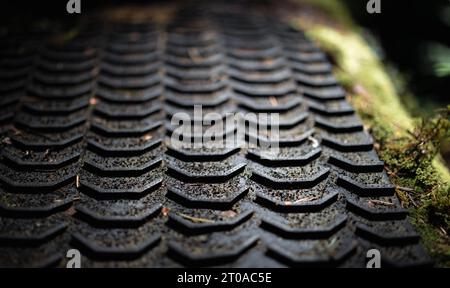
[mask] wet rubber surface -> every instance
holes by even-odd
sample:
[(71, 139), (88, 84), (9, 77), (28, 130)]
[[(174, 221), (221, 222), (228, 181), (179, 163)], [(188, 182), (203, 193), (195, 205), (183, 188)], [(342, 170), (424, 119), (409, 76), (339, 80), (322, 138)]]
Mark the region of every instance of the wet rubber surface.
[[(2, 147), (0, 170), (0, 266), (65, 266), (67, 249), (76, 248), (82, 252), (82, 267), (168, 267), (191, 266), (264, 267), (310, 266), (365, 267), (367, 250), (374, 248), (381, 250), (383, 265), (398, 266), (430, 265), (430, 261), (413, 230), (381, 162), (373, 148), (373, 141), (345, 97), (345, 92), (331, 73), (332, 67), (323, 53), (300, 31), (295, 31), (281, 21), (258, 13), (247, 13), (234, 9), (188, 8), (178, 10), (169, 24), (118, 22), (83, 27), (78, 36), (66, 43), (57, 45), (32, 37), (19, 38), (12, 36), (2, 40), (0, 68), (0, 99)], [(170, 145), (170, 135), (175, 132), (169, 119), (177, 112), (193, 113), (194, 105), (202, 105), (205, 112), (216, 112), (218, 119), (227, 112), (280, 112), (280, 154), (266, 156), (264, 150), (235, 147), (224, 149), (184, 149)], [(182, 135), (188, 138), (198, 137), (187, 132)], [(260, 139), (265, 135), (246, 135)]]

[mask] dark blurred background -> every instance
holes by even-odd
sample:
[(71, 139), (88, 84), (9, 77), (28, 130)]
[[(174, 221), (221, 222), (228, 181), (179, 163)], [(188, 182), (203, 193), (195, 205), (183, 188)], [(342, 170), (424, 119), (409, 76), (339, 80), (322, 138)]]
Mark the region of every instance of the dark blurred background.
[[(444, 0), (381, 0), (382, 14), (367, 14), (366, 9), (367, 0), (329, 0), (333, 1), (343, 1), (348, 7), (357, 23), (368, 29), (380, 43), (385, 54), (385, 60), (397, 67), (406, 81), (406, 84), (418, 98), (419, 106), (431, 111), (436, 107), (450, 104), (450, 0)], [(18, 23), (25, 21), (44, 17), (61, 20), (69, 23), (78, 19), (77, 15), (69, 15), (64, 12), (68, 0), (39, 1), (3, 0), (0, 8), (1, 21), (13, 18)], [(166, 3), (170, 0), (158, 1), (134, 0), (130, 1), (120, 0), (81, 0), (83, 12), (89, 12), (98, 7), (133, 2), (159, 2)], [(15, 14), (21, 17), (10, 17)]]
[(396, 0), (381, 0), (382, 14), (367, 14), (366, 9), (367, 0), (344, 0), (352, 13), (354, 19), (361, 25), (369, 29), (378, 40), (382, 47), (385, 54), (385, 60), (397, 67), (405, 79), (408, 87), (414, 94), (423, 112), (432, 112), (436, 107), (440, 107), (450, 104), (450, 0), (412, 0), (408, 1)]

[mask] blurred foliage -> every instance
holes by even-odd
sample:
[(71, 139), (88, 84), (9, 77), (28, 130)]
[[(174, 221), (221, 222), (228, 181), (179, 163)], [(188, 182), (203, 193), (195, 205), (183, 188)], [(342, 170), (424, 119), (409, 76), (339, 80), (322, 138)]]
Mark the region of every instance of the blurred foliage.
[(428, 59), (431, 63), (433, 68), (434, 75), (437, 77), (445, 77), (450, 76), (450, 48), (438, 43), (428, 43), (427, 55)]

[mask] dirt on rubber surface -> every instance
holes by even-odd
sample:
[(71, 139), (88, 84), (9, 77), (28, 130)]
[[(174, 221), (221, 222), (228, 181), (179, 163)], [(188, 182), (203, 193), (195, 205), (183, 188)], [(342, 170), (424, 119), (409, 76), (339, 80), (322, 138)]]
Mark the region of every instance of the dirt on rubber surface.
[[(332, 75), (332, 66), (325, 55), (300, 31), (295, 30), (265, 9), (231, 5), (206, 5), (201, 6), (165, 7), (161, 13), (119, 9), (109, 13), (106, 18), (88, 17), (77, 26), (75, 36), (53, 31), (43, 35), (6, 35), (1, 42), (0, 78), (2, 155), (0, 165), (0, 266), (65, 266), (67, 250), (77, 247), (82, 253), (82, 267), (168, 267), (191, 266), (259, 267), (312, 266), (365, 267), (367, 250), (375, 248), (380, 250), (384, 266), (419, 266), (431, 263), (409, 221), (374, 149), (372, 139), (346, 99), (346, 93)], [(170, 136), (176, 131), (170, 118), (179, 111), (192, 116), (195, 105), (202, 105), (204, 113), (215, 112), (219, 120), (227, 113), (280, 113), (280, 152), (274, 155), (266, 155), (263, 149), (241, 147), (185, 149), (171, 145)], [(249, 135), (245, 138), (267, 139), (267, 134)], [(191, 139), (199, 136), (184, 130), (183, 137)], [(221, 134), (234, 133), (234, 127)]]

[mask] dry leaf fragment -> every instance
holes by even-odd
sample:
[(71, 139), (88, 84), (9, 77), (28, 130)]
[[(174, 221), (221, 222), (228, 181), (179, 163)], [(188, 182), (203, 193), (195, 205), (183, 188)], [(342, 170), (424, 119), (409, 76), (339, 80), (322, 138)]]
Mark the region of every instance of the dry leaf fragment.
[(301, 198), (295, 201), (287, 201), (283, 203), (287, 206), (289, 206), (299, 204), (306, 202), (311, 202), (320, 199), (320, 197), (318, 196), (309, 196), (307, 197)]
[(232, 218), (236, 216), (237, 214), (236, 212), (232, 210), (227, 210), (229, 211), (224, 211), (219, 214), (224, 218)]
[(66, 211), (65, 213), (70, 216), (73, 216), (76, 212), (76, 210), (73, 206), (71, 207), (67, 210)]
[(274, 106), (278, 106), (278, 100), (273, 96), (272, 95), (269, 99), (271, 105)]
[(43, 155), (43, 158), (44, 160), (47, 159), (48, 156), (50, 152), (50, 149), (46, 149)]
[(11, 129), (13, 132), (15, 136), (16, 134), (16, 136), (21, 134), (22, 132), (15, 127), (13, 126), (12, 125)]
[(415, 202), (413, 198), (410, 194), (411, 193), (406, 193), (406, 194), (410, 200), (412, 204), (416, 207), (418, 207), (417, 203)]
[(263, 60), (263, 64), (268, 65), (268, 66), (273, 64), (275, 61), (272, 59), (271, 58)]
[(358, 84), (357, 84), (353, 86), (353, 92), (356, 94), (366, 97), (370, 97), (370, 95), (367, 91), (362, 85)]
[(332, 239), (328, 245), (328, 247), (333, 247), (331, 246), (335, 245), (336, 241), (337, 241), (337, 237), (336, 237), (332, 238)]
[(193, 60), (194, 63), (198, 63), (202, 61), (203, 59), (203, 58), (200, 54), (199, 50), (196, 48), (190, 48), (189, 50), (188, 48), (188, 53), (189, 57)]
[(397, 188), (403, 191), (408, 192), (415, 192), (415, 190), (411, 188), (401, 186), (397, 186)]
[(182, 217), (195, 223), (214, 223), (214, 221), (209, 219), (203, 218), (195, 217), (180, 213), (179, 215)]
[(373, 205), (381, 205), (390, 206), (394, 206), (395, 204), (390, 202), (379, 200), (369, 200), (368, 202)]
[(9, 145), (13, 144), (12, 143), (10, 138), (8, 137), (6, 137), (2, 139), (2, 144)]
[(312, 147), (315, 148), (319, 147), (319, 143), (318, 140), (311, 136), (310, 137), (309, 135), (308, 140), (312, 142)]
[(167, 217), (170, 211), (170, 208), (167, 207), (163, 207), (162, 209), (162, 213), (164, 217)]

